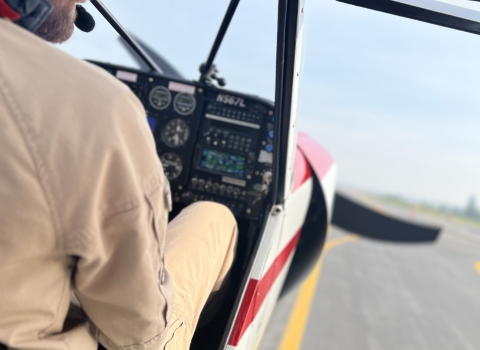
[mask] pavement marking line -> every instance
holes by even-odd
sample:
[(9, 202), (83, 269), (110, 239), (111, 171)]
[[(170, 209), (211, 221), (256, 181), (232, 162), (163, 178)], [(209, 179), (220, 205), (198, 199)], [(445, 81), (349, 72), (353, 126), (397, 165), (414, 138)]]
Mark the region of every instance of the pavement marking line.
[(351, 234), (342, 237), (325, 242), (323, 253), (324, 254), (329, 250), (339, 245), (351, 242), (359, 238), (359, 236), (355, 234)]
[(342, 237), (326, 242), (322, 253), (314, 269), (306, 280), (302, 285), (300, 289), (292, 311), (281, 342), (278, 350), (299, 350), (301, 347), (311, 308), (323, 263), (324, 255), (331, 249), (337, 246), (351, 242), (358, 239), (358, 235), (353, 234)]
[(313, 299), (315, 289), (320, 273), (323, 262), (323, 255), (322, 255), (311, 274), (303, 284), (301, 288), (290, 316), (290, 318), (278, 350), (293, 350), (300, 349), (302, 342), (307, 320), (308, 320), (309, 308)]
[(475, 264), (475, 268), (478, 273), (480, 273), (480, 261), (477, 261)]

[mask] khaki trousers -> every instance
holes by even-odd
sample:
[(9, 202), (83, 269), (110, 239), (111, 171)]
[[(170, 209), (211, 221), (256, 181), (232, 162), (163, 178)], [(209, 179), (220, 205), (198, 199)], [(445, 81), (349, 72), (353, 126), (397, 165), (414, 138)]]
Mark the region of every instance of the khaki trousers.
[(236, 222), (229, 209), (222, 205), (210, 202), (198, 202), (186, 208), (168, 225), (165, 249), (165, 264), (174, 282), (175, 298), (175, 307), (163, 350), (184, 350), (188, 349), (201, 312), (211, 293), (219, 290), (232, 264), (234, 258), (237, 238), (237, 227)]

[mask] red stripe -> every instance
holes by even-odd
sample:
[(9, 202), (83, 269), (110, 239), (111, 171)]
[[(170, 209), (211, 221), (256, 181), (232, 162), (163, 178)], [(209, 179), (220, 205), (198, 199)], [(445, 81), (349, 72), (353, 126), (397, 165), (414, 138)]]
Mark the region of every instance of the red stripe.
[(246, 291), (229, 340), (228, 345), (233, 346), (238, 346), (240, 340), (257, 315), (260, 308), (265, 300), (267, 295), (289, 258), (297, 244), (302, 230), (300, 228), (292, 239), (277, 257), (264, 276), (260, 281), (253, 279), (249, 281)]
[(8, 4), (5, 0), (0, 0), (0, 17), (4, 17), (9, 19), (13, 21), (18, 21), (16, 20), (20, 19), (20, 14), (13, 10)]
[(304, 183), (311, 177), (311, 170), (309, 165), (305, 157), (297, 147), (296, 152), (294, 166), (294, 177), (293, 182), (292, 193), (294, 192)]
[(326, 149), (321, 146), (321, 145), (308, 135), (303, 133), (299, 133), (298, 138), (298, 146), (306, 158), (313, 169), (315, 173), (319, 179), (323, 179), (335, 161), (333, 159)]

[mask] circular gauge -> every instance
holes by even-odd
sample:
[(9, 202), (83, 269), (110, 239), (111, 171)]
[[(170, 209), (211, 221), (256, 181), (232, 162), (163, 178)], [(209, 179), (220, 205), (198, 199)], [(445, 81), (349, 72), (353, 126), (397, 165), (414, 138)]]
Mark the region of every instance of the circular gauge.
[(187, 124), (184, 120), (178, 118), (169, 121), (165, 126), (162, 132), (162, 138), (166, 145), (173, 148), (179, 147), (184, 145), (188, 141), (190, 134), (190, 130)]
[(166, 87), (162, 86), (157, 86), (151, 90), (149, 97), (149, 100), (152, 107), (158, 110), (164, 110), (170, 105), (172, 97), (170, 92)]
[(165, 176), (170, 180), (173, 180), (179, 177), (182, 172), (183, 168), (183, 163), (180, 157), (175, 153), (169, 152), (161, 155), (160, 158), (163, 168)]
[(196, 101), (195, 97), (191, 94), (184, 93), (180, 93), (175, 96), (174, 103), (174, 108), (177, 113), (184, 116), (191, 114), (195, 109), (196, 107)]

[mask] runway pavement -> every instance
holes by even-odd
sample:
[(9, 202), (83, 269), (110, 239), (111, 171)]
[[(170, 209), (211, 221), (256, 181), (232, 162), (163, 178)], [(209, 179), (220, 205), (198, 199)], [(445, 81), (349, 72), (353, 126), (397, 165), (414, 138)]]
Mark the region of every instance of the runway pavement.
[[(299, 349), (308, 350), (418, 350), (430, 349), (441, 350), (480, 350), (480, 230), (443, 222), (446, 227), (437, 243), (416, 245), (386, 243), (362, 238), (339, 245), (329, 250), (325, 255), (304, 335)], [(261, 350), (288, 349), (282, 341), (298, 293), (294, 292), (279, 302), (259, 348)], [(335, 240), (349, 233), (333, 227), (328, 240)], [(406, 215), (398, 211), (397, 215)]]

